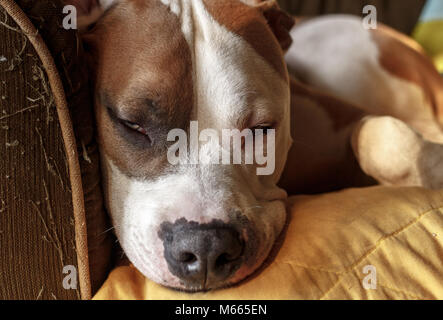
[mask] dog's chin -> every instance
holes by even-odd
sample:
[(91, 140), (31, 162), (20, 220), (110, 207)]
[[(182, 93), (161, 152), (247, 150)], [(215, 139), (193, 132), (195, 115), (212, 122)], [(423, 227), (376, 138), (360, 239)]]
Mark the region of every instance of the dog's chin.
[(214, 283), (209, 286), (198, 285), (194, 284), (187, 284), (182, 281), (178, 279), (170, 282), (164, 281), (157, 279), (157, 280), (148, 274), (141, 272), (141, 270), (137, 268), (145, 277), (154, 282), (169, 289), (180, 292), (189, 293), (201, 293), (213, 291), (218, 290), (226, 289), (240, 285), (249, 279), (256, 274), (257, 270), (262, 270), (262, 264), (257, 264), (254, 268), (243, 271), (240, 275), (236, 275), (232, 278), (222, 282)]
[(137, 261), (137, 258), (133, 259), (128, 255), (128, 257), (132, 264), (148, 279), (160, 285), (175, 291), (190, 293), (208, 292), (211, 291), (225, 289), (240, 285), (247, 281), (263, 270), (267, 264), (266, 262), (273, 247), (272, 243), (266, 248), (262, 248), (264, 254), (263, 254), (255, 259), (255, 263), (243, 266), (232, 276), (224, 281), (220, 281), (206, 286), (193, 283), (187, 283), (170, 273), (169, 269), (163, 270), (158, 268), (153, 270), (152, 267), (141, 261)]

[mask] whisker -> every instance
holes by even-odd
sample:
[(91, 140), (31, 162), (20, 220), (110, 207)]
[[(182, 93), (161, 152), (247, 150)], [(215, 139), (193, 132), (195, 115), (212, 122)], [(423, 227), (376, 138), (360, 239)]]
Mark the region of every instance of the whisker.
[(113, 225), (113, 226), (100, 233), (96, 235), (98, 237), (103, 235), (111, 231), (112, 231), (118, 227), (118, 225)]
[(245, 208), (244, 210), (247, 211), (254, 209), (262, 209), (265, 207), (261, 206), (255, 205), (257, 206), (253, 206)]
[(114, 226), (110, 228), (99, 234), (100, 235), (104, 234), (113, 230), (117, 227)]

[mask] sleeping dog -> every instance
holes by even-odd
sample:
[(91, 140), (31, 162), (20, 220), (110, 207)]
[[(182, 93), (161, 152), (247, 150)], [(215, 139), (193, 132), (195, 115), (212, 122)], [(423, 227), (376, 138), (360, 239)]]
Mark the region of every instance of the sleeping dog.
[[(69, 0), (77, 8), (82, 36), (90, 58), (95, 90), (95, 111), (102, 162), (106, 205), (121, 245), (131, 262), (147, 277), (167, 287), (191, 291), (211, 290), (236, 284), (256, 271), (268, 256), (286, 221), (285, 201), (288, 193), (331, 191), (345, 187), (371, 185), (377, 182), (393, 185), (414, 185), (437, 188), (443, 187), (443, 138), (441, 127), (443, 120), (443, 84), (436, 71), (411, 40), (385, 27), (370, 31), (365, 29), (359, 19), (345, 16), (307, 20), (294, 27), (293, 19), (279, 9), (275, 1), (252, 0)], [(274, 171), (267, 175), (257, 175), (258, 163), (223, 165), (204, 163), (170, 164), (167, 153), (173, 143), (167, 137), (172, 130), (191, 131), (191, 122), (198, 122), (198, 133), (211, 128), (213, 133), (228, 129), (249, 130), (252, 138), (262, 138), (268, 151), (275, 147)], [(199, 151), (211, 154), (214, 143), (208, 141), (198, 144)]]

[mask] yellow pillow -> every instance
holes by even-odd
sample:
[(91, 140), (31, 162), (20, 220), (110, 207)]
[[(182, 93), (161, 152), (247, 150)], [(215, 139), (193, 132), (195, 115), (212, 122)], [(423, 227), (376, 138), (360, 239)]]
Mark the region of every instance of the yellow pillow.
[(273, 262), (257, 277), (237, 287), (207, 293), (189, 294), (174, 291), (160, 286), (145, 278), (133, 267), (121, 267), (114, 270), (94, 299), (236, 299), (439, 299), (443, 299), (443, 191), (430, 191), (418, 188), (373, 187), (366, 189), (353, 189), (335, 193), (316, 196), (302, 196), (291, 198), (290, 222), (284, 244)]
[(423, 22), (419, 24), (414, 32), (413, 36), (424, 48), (432, 58), (439, 72), (443, 74), (443, 19), (439, 20), (431, 21), (427, 22)]
[(432, 58), (439, 72), (443, 74), (443, 1), (439, 0), (427, 0), (417, 26), (413, 34), (413, 38), (422, 45), (425, 50)]

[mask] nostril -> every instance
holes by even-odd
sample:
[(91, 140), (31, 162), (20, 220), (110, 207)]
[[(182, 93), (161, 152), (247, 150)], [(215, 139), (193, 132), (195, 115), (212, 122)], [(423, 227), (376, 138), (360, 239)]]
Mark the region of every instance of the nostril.
[(196, 262), (198, 260), (197, 257), (193, 253), (189, 252), (185, 252), (180, 255), (179, 260), (181, 262), (189, 264), (192, 263)]
[(223, 252), (222, 254), (218, 255), (215, 261), (214, 266), (215, 269), (224, 269), (222, 268), (228, 265), (234, 264), (239, 261), (239, 260), (243, 253), (244, 245), (241, 241), (237, 242), (236, 240), (234, 243), (229, 243), (230, 246), (228, 251)]
[(216, 259), (215, 266), (216, 268), (221, 267), (236, 259), (230, 259), (228, 254), (225, 253), (221, 255)]

